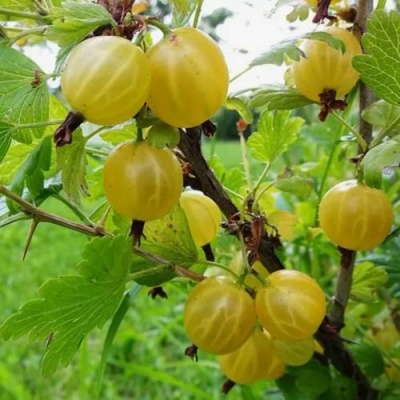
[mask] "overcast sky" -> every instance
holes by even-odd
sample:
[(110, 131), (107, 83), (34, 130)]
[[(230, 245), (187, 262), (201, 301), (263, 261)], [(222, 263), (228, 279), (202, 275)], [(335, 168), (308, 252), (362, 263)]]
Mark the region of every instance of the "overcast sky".
[[(271, 15), (276, 0), (257, 0), (245, 1), (223, 0), (204, 0), (202, 15), (208, 15), (218, 8), (225, 7), (233, 11), (233, 16), (226, 19), (224, 24), (218, 26), (217, 33), (221, 37), (220, 45), (226, 57), (232, 77), (243, 70), (251, 60), (265, 52), (274, 44), (285, 38), (296, 36), (316, 28), (309, 22), (298, 22), (290, 24), (286, 21), (286, 15), (293, 9), (290, 5), (279, 8), (276, 12)], [(261, 66), (254, 69), (237, 80), (231, 87), (231, 91), (265, 83), (278, 83), (283, 81), (283, 68), (271, 66)], [(54, 70), (54, 55), (57, 47), (49, 43), (49, 47), (24, 48), (25, 53), (34, 59), (45, 72), (50, 73)]]

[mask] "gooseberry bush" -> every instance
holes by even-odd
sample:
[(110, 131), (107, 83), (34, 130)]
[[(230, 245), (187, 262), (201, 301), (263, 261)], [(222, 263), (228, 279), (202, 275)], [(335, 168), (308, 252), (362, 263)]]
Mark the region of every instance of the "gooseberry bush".
[[(360, 0), (355, 4), (337, 1), (276, 1), (275, 8), (289, 4), (287, 25), (308, 20), (316, 23), (310, 32), (278, 43), (251, 62), (242, 74), (231, 76), (223, 50), (202, 24), (202, 0), (168, 0), (162, 14), (156, 11), (160, 5), (129, 0), (96, 1), (0, 1), (0, 233), (28, 218), (31, 224), (23, 253), (29, 266), (29, 249), (38, 225), (53, 224), (73, 235), (87, 236), (80, 263), (66, 275), (58, 276), (55, 266), (48, 266), (50, 280), (42, 283), (37, 296), (1, 320), (0, 337), (5, 340), (26, 339), (44, 344), (40, 365), (44, 376), (56, 375), (72, 363), (86, 338), (99, 329), (106, 331), (100, 364), (87, 398), (111, 398), (102, 388), (108, 377), (107, 365), (112, 345), (118, 341), (118, 329), (136, 310), (144, 286), (156, 309), (162, 301), (181, 311), (180, 328), (175, 347), (188, 369), (217, 374), (223, 392), (232, 397), (242, 387), (243, 398), (304, 399), (396, 399), (400, 394), (399, 212), (400, 118), (400, 15), (391, 2)], [(229, 85), (249, 70), (271, 64), (286, 69), (282, 85), (267, 84), (234, 92)], [(225, 165), (233, 157), (218, 139), (219, 124), (228, 108), (236, 113), (235, 141), (241, 162)], [(48, 43), (58, 45), (54, 72), (46, 75), (23, 49)], [(179, 398), (211, 398), (216, 392), (196, 381), (196, 394), (180, 393)], [(48, 211), (46, 205), (51, 198), (68, 206), (74, 218)], [(220, 145), (220, 155), (205, 156), (204, 148)], [(171, 288), (178, 288), (182, 296), (167, 297)], [(157, 359), (146, 367), (157, 369)], [(188, 382), (179, 384), (182, 389), (191, 387)], [(163, 346), (156, 351), (162, 358)]]

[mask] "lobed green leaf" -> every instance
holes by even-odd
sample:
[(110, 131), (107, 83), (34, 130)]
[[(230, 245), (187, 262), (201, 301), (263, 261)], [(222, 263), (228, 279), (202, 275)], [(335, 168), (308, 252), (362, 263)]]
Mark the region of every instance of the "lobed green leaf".
[(237, 167), (230, 168), (226, 168), (217, 155), (212, 155), (208, 161), (209, 166), (213, 171), (223, 186), (235, 192), (240, 192), (246, 183), (246, 180), (242, 169)]
[(61, 7), (53, 7), (50, 11), (50, 17), (54, 18), (53, 24), (47, 29), (45, 36), (48, 40), (56, 42), (59, 46), (64, 47), (72, 45), (77, 43), (94, 30), (100, 26), (110, 24), (113, 20), (111, 15), (103, 6), (93, 3), (82, 3), (70, 1), (63, 2)]
[(69, 198), (74, 202), (80, 204), (80, 194), (88, 195), (88, 188), (85, 175), (87, 162), (85, 149), (86, 141), (82, 134), (81, 130), (78, 129), (74, 131), (72, 143), (56, 148), (57, 164), (58, 169), (61, 170), (61, 177), (64, 188), (64, 190)]
[(285, 110), (288, 110), (303, 107), (313, 103), (312, 101), (304, 97), (296, 90), (292, 88), (289, 88), (283, 85), (271, 85), (257, 90), (252, 93), (246, 105), (251, 109)]
[[(169, 214), (159, 219), (146, 222), (144, 229), (144, 238), (141, 242), (141, 248), (160, 257), (165, 260), (178, 265), (188, 268), (198, 261), (198, 254), (197, 249), (193, 241), (184, 211), (178, 204)], [(137, 279), (137, 283), (149, 286), (157, 286), (175, 277), (176, 273), (167, 270), (148, 277)], [(131, 272), (136, 272), (157, 266), (159, 264), (135, 255), (131, 268)]]
[(71, 276), (65, 276), (47, 281), (39, 290), (40, 298), (27, 303), (0, 325), (0, 336), (6, 339), (16, 339), (26, 335), (30, 341), (47, 340), (47, 348), (43, 359), (42, 372), (46, 376), (55, 372), (59, 366), (69, 364), (77, 351), (83, 338), (94, 328), (103, 326), (116, 310), (122, 298), (132, 257), (129, 239), (123, 237), (109, 238), (94, 238), (85, 248), (83, 252), (84, 261), (77, 267), (81, 275)]
[(237, 97), (228, 97), (225, 104), (226, 108), (230, 110), (234, 110), (237, 111), (240, 116), (247, 124), (251, 124), (252, 123), (254, 118), (252, 113), (245, 101)]
[(353, 300), (366, 303), (375, 301), (377, 298), (376, 294), (379, 289), (385, 285), (388, 279), (387, 272), (381, 267), (379, 267), (370, 262), (365, 261), (359, 264), (354, 268), (353, 281), (350, 295)]
[(37, 64), (20, 52), (12, 48), (0, 46), (0, 58), (2, 62), (2, 66), (0, 70), (0, 123), (10, 123), (13, 127), (13, 138), (20, 142), (28, 144), (32, 142), (32, 137), (41, 137), (46, 127), (32, 126), (23, 126), (30, 124), (48, 120), (49, 112), (49, 93), (46, 82), (43, 78), (43, 73), (37, 65)]
[(172, 11), (173, 27), (179, 27), (184, 26), (188, 21), (195, 9), (198, 2), (203, 0), (168, 0), (172, 7)]
[(33, 196), (38, 196), (44, 188), (44, 171), (48, 171), (50, 169), (52, 148), (51, 136), (47, 136), (31, 151), (25, 160), (15, 173), (11, 182), (11, 190), (19, 195), (21, 195), (25, 186), (27, 187)]
[(382, 355), (376, 346), (368, 343), (361, 343), (359, 344), (350, 345), (350, 349), (353, 356), (356, 362), (360, 367), (363, 373), (371, 380), (379, 376), (384, 372), (385, 366), (384, 360)]
[(324, 32), (312, 32), (304, 35), (289, 39), (284, 40), (274, 45), (267, 51), (250, 62), (250, 67), (271, 64), (281, 66), (285, 61), (287, 57), (295, 61), (299, 61), (301, 56), (301, 52), (298, 47), (299, 40), (306, 39), (322, 41), (326, 43), (330, 46), (341, 51), (343, 53), (345, 50), (345, 45), (342, 40), (334, 37), (328, 33)]
[(248, 144), (254, 158), (261, 162), (265, 163), (274, 161), (281, 153), (287, 150), (288, 146), (296, 140), (301, 127), (304, 121), (301, 117), (290, 117), (290, 111), (278, 111), (272, 112), (264, 111), (259, 120), (256, 132), (252, 133), (248, 141)]
[(366, 54), (355, 56), (352, 61), (354, 68), (360, 73), (362, 81), (367, 85), (381, 98), (392, 104), (400, 104), (400, 14), (394, 10), (387, 12), (383, 10), (376, 10), (371, 15), (367, 24), (368, 32), (363, 35), (362, 42)]

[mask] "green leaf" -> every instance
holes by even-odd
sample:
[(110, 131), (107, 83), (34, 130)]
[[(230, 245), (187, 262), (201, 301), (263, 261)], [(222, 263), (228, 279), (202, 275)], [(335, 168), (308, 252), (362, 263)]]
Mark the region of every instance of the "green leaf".
[(399, 50), (400, 36), (400, 13), (393, 10), (388, 12), (381, 10), (376, 10), (371, 15), (367, 24), (368, 32), (362, 36), (362, 43), (366, 54), (355, 56), (352, 61), (354, 67), (360, 74), (362, 81), (367, 85), (381, 98), (392, 104), (400, 104), (400, 54)]
[[(400, 107), (390, 104), (384, 100), (380, 100), (373, 103), (362, 112), (362, 118), (367, 122), (372, 125), (380, 128), (387, 129), (390, 127), (390, 131), (387, 133), (395, 132), (395, 134), (399, 133), (400, 129)], [(393, 133), (392, 134), (389, 136), (393, 136)]]
[(367, 378), (371, 380), (379, 376), (383, 373), (385, 369), (385, 365), (384, 360), (382, 355), (376, 346), (365, 342), (358, 344), (353, 344), (349, 346), (356, 363), (360, 366), (360, 368)]
[(35, 123), (48, 120), (49, 110), (49, 93), (46, 82), (43, 78), (43, 73), (37, 65), (29, 58), (20, 52), (12, 48), (6, 47), (0, 47), (0, 58), (2, 62), (2, 66), (0, 70), (0, 117), (3, 123), (9, 123), (13, 125), (13, 138), (18, 141), (28, 144), (32, 142), (32, 136), (41, 137), (44, 131), (45, 127), (18, 127), (18, 125)]
[(356, 301), (365, 303), (372, 302), (377, 300), (376, 292), (387, 282), (388, 278), (386, 271), (381, 267), (376, 266), (370, 262), (362, 262), (355, 267), (353, 277), (353, 281), (351, 289), (351, 298)]
[(64, 47), (74, 44), (80, 41), (86, 36), (98, 27), (109, 24), (113, 21), (111, 14), (103, 6), (92, 3), (82, 3), (67, 1), (62, 4), (62, 7), (54, 7), (50, 9), (50, 17), (54, 18), (53, 24), (48, 27), (45, 35), (48, 40), (56, 42), (59, 46)]
[(266, 52), (257, 57), (250, 62), (251, 67), (269, 64), (273, 64), (279, 66), (283, 64), (287, 56), (294, 60), (299, 61), (301, 54), (297, 46), (297, 44), (299, 37), (296, 38), (285, 40), (278, 43), (274, 45)]
[[(188, 268), (198, 260), (198, 252), (192, 238), (185, 214), (182, 208), (178, 205), (168, 214), (164, 217), (156, 220), (146, 222), (144, 229), (144, 238), (141, 242), (142, 249), (156, 255), (169, 262)], [(175, 277), (175, 273), (167, 270), (152, 276), (148, 276), (137, 280), (138, 283), (148, 286), (157, 286)], [(149, 261), (136, 256), (131, 268), (131, 272), (141, 271), (148, 268), (157, 266), (157, 263)]]
[(11, 181), (14, 175), (26, 159), (29, 154), (35, 147), (39, 143), (36, 139), (32, 144), (28, 145), (19, 143), (11, 143), (9, 150), (0, 164), (0, 182), (3, 184), (9, 184)]
[(195, 9), (198, 2), (203, 0), (168, 0), (172, 7), (172, 11), (173, 27), (180, 27), (186, 24), (193, 13)]
[(296, 89), (289, 88), (284, 85), (270, 85), (257, 90), (252, 93), (246, 105), (251, 109), (285, 110), (303, 107), (313, 103), (312, 101), (304, 97)]
[(310, 397), (303, 393), (298, 390), (296, 386), (296, 377), (294, 374), (286, 373), (280, 379), (276, 380), (276, 384), (283, 395), (285, 400), (310, 400)]
[[(34, 12), (35, 10), (35, 3), (31, 0), (0, 0), (0, 7), (9, 10), (15, 11), (30, 12)], [(2, 14), (0, 11), (0, 16), (2, 20), (7, 19), (22, 19), (21, 17), (15, 18), (17, 17), (11, 17), (6, 14)]]
[(237, 97), (228, 97), (225, 104), (226, 108), (230, 110), (234, 110), (237, 111), (240, 116), (247, 124), (251, 124), (252, 123), (254, 118), (252, 113), (247, 105), (245, 101)]
[(61, 177), (65, 192), (72, 201), (78, 204), (80, 203), (80, 194), (88, 195), (88, 188), (85, 177), (87, 163), (85, 146), (86, 142), (80, 129), (77, 129), (73, 135), (73, 143), (56, 148), (57, 164), (58, 169), (61, 170)]
[(294, 142), (297, 137), (304, 120), (299, 117), (290, 117), (290, 111), (276, 111), (274, 112), (265, 112), (261, 115), (256, 132), (252, 133), (248, 141), (248, 145), (252, 152), (254, 158), (261, 162), (265, 163), (274, 161), (280, 154), (287, 150), (288, 146)]
[(382, 174), (386, 169), (389, 173), (392, 168), (399, 167), (400, 163), (400, 143), (394, 140), (388, 140), (384, 142), (368, 151), (361, 163), (361, 168), (362, 166), (365, 181), (370, 187), (381, 188), (382, 182)]
[[(311, 398), (321, 394), (326, 391), (329, 387), (331, 383), (331, 378), (330, 373), (328, 367), (323, 365), (319, 362), (313, 359), (310, 362), (299, 368), (296, 372), (297, 379), (296, 380), (296, 386), (299, 391), (307, 395)], [(309, 382), (313, 382), (312, 386)]]
[(290, 23), (294, 22), (298, 19), (300, 21), (304, 21), (308, 18), (310, 11), (310, 7), (304, 2), (302, 2), (298, 4), (292, 4), (293, 7), (291, 12), (290, 13), (286, 15), (286, 20)]
[(4, 158), (11, 144), (12, 140), (12, 134), (11, 127), (8, 123), (0, 122), (0, 163)]
[(246, 183), (246, 180), (242, 169), (235, 167), (227, 169), (218, 157), (217, 155), (213, 155), (208, 161), (209, 165), (222, 185), (227, 188), (235, 192), (240, 192), (240, 191)]
[(315, 31), (317, 32), (312, 32), (304, 36), (307, 38), (311, 40), (323, 41), (324, 42), (335, 49), (341, 51), (341, 53), (345, 53), (346, 49), (345, 43), (341, 40), (337, 38), (326, 32), (322, 32), (322, 31), (319, 32)]
[(168, 145), (171, 148), (175, 147), (180, 141), (180, 137), (178, 129), (167, 124), (161, 121), (157, 121), (149, 130), (146, 139), (148, 143), (158, 148), (163, 148)]
[(119, 129), (111, 129), (102, 131), (99, 135), (104, 141), (114, 144), (120, 143), (124, 141), (133, 140), (137, 137), (137, 127), (135, 123), (130, 123), (126, 125)]
[(355, 382), (350, 378), (346, 376), (342, 375), (336, 373), (334, 377), (333, 377), (331, 381), (331, 385), (328, 390), (321, 395), (317, 400), (353, 400), (357, 398), (357, 387)]
[(26, 335), (30, 341), (44, 341), (47, 337), (48, 345), (43, 359), (42, 370), (43, 374), (47, 376), (55, 372), (60, 365), (68, 365), (79, 348), (81, 342), (86, 335), (96, 327), (101, 328), (104, 324), (115, 312), (122, 298), (132, 257), (130, 240), (122, 237), (111, 238), (94, 238), (83, 250), (83, 260), (78, 266), (79, 275), (69, 275), (47, 281), (39, 290), (40, 298), (29, 302), (22, 306), (20, 310), (9, 317), (0, 327), (0, 335), (5, 339), (16, 339)]
[(292, 176), (288, 177), (279, 178), (274, 182), (274, 186), (278, 189), (282, 191), (292, 193), (297, 195), (301, 197), (305, 197), (309, 195), (312, 191), (314, 186), (314, 182), (313, 179), (299, 176)]
[[(50, 168), (52, 148), (52, 140), (51, 136), (47, 136), (36, 146), (16, 172), (11, 182), (11, 188), (14, 193), (21, 195), (25, 186), (27, 187), (34, 196), (38, 196), (42, 191), (44, 187), (44, 171), (48, 171)], [(11, 210), (13, 208), (12, 203), (9, 206)]]
[(284, 63), (287, 57), (295, 61), (300, 61), (301, 53), (297, 45), (300, 39), (304, 39), (317, 40), (326, 42), (330, 46), (343, 52), (345, 51), (345, 44), (339, 39), (334, 37), (328, 33), (324, 32), (312, 32), (298, 37), (284, 40), (274, 45), (267, 51), (250, 62), (250, 67), (258, 66), (268, 64), (280, 66)]

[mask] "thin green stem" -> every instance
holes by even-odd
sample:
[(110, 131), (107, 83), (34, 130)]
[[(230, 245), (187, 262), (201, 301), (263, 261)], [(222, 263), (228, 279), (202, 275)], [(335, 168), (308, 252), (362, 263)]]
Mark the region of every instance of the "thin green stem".
[(168, 262), (169, 263), (167, 263), (143, 270), (137, 272), (131, 273), (127, 276), (129, 281), (133, 281), (155, 275), (162, 272), (167, 271), (174, 271), (174, 266), (173, 264)]
[(264, 168), (256, 183), (254, 187), (254, 190), (257, 191), (262, 182), (268, 173), (270, 169), (271, 165), (272, 164), (268, 162)]
[(377, 10), (384, 9), (386, 5), (386, 0), (378, 0), (378, 2), (376, 8)]
[(76, 205), (72, 203), (67, 199), (65, 197), (58, 193), (52, 195), (52, 197), (58, 200), (68, 207), (82, 222), (91, 226), (95, 226), (94, 222), (89, 219)]
[(32, 123), (20, 124), (15, 123), (11, 124), (10, 124), (14, 130), (21, 129), (32, 128), (39, 127), (43, 127), (55, 125), (60, 125), (65, 120), (51, 120), (49, 121), (44, 121)]
[(107, 157), (110, 153), (109, 151), (93, 148), (89, 147), (85, 147), (86, 152), (91, 155), (103, 156)]
[(249, 66), (247, 67), (243, 70), (234, 76), (230, 79), (230, 83), (234, 82), (237, 79), (246, 73), (253, 68), (251, 67), (253, 66)]
[(340, 122), (355, 136), (360, 147), (363, 152), (367, 151), (368, 146), (366, 142), (359, 132), (350, 125), (349, 125), (347, 121), (340, 116), (339, 114), (334, 111), (331, 114)]
[(108, 329), (106, 337), (103, 346), (100, 363), (97, 374), (96, 373), (95, 399), (100, 399), (101, 389), (103, 384), (106, 366), (111, 352), (113, 341), (126, 314), (129, 309), (131, 301), (139, 292), (142, 286), (135, 284), (125, 295), (117, 310), (114, 315), (110, 325)]
[[(340, 140), (337, 140), (333, 145), (329, 154), (328, 160), (325, 167), (321, 180), (321, 182), (318, 193), (317, 192), (318, 198), (318, 204), (319, 204), (321, 200), (325, 190), (325, 184), (329, 175), (330, 169), (333, 163), (334, 156), (336, 152), (337, 148), (337, 147), (340, 143)], [(314, 224), (316, 227), (318, 220), (318, 207), (315, 212), (314, 220)]]
[(261, 88), (257, 87), (247, 87), (249, 88), (245, 88), (232, 93), (231, 94), (230, 96), (233, 97), (235, 97), (243, 94), (249, 92), (253, 92)]
[(227, 187), (224, 186), (223, 188), (225, 192), (226, 191), (229, 194), (233, 196), (242, 201), (244, 201), (244, 197), (236, 192)]
[(95, 215), (99, 214), (97, 213), (109, 203), (106, 200), (104, 201), (93, 210), (89, 215), (89, 219), (92, 219)]
[(197, 28), (199, 21), (201, 13), (202, 7), (204, 0), (197, 0), (197, 4), (194, 16), (193, 25), (191, 25), (195, 28)]
[(248, 158), (246, 142), (242, 130), (237, 133), (239, 134), (241, 151), (242, 161), (246, 179), (249, 192), (253, 194), (254, 189), (250, 170), (250, 166)]
[(233, 276), (233, 277), (238, 278), (238, 275), (231, 269), (227, 266), (223, 264), (216, 262), (208, 261), (204, 260), (206, 261), (198, 261), (197, 264), (204, 264), (204, 265), (216, 267), (221, 269)]
[(11, 17), (15, 17), (23, 19), (28, 19), (35, 20), (41, 22), (45, 22), (49, 20), (49, 18), (35, 13), (12, 10), (2, 7), (0, 7), (0, 14), (3, 15)]
[(394, 120), (393, 120), (391, 124), (384, 128), (382, 128), (378, 135), (373, 139), (370, 145), (370, 148), (374, 147), (380, 144), (385, 137), (400, 123), (400, 115)]
[(110, 22), (111, 26), (112, 26), (116, 36), (121, 36), (121, 32), (118, 25), (114, 19), (112, 18)]
[(135, 272), (136, 273), (129, 274), (129, 280), (134, 280), (155, 274), (164, 271), (171, 271), (179, 276), (187, 278), (196, 281), (200, 281), (204, 279), (204, 276), (197, 273), (181, 266), (173, 263), (155, 254), (149, 252), (139, 247), (134, 247), (133, 250), (134, 253), (151, 261), (158, 265), (156, 267), (147, 269), (147, 270)]
[(26, 36), (31, 35), (35, 35), (44, 33), (48, 26), (39, 26), (41, 27), (37, 27), (30, 29), (26, 29), (22, 31), (18, 34), (10, 38), (8, 44), (8, 45), (12, 46), (11, 45), (16, 42), (20, 39)]
[(146, 24), (157, 28), (163, 32), (164, 36), (169, 35), (172, 31), (172, 30), (159, 20), (153, 17), (146, 19)]
[(274, 183), (274, 182), (271, 183), (266, 186), (259, 192), (257, 194), (256, 198), (254, 200), (254, 204), (257, 204), (263, 194), (267, 191), (272, 187), (273, 187)]
[(92, 132), (86, 136), (85, 137), (84, 139), (86, 143), (92, 138), (102, 131), (106, 129), (108, 129), (112, 126), (103, 126), (96, 129)]

